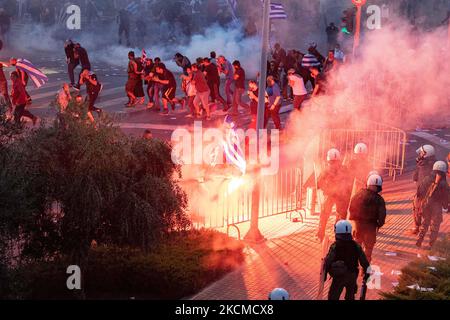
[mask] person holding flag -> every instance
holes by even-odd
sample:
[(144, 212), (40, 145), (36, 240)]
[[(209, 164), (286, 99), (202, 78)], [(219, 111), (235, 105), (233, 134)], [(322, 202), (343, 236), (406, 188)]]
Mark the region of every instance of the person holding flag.
[(33, 126), (35, 126), (38, 118), (25, 109), (28, 101), (28, 99), (24, 84), (17, 71), (11, 73), (10, 78), (12, 82), (11, 99), (12, 103), (15, 107), (14, 114), (14, 119), (15, 123), (19, 125), (21, 122), (22, 117), (27, 117), (31, 119), (33, 123)]
[(32, 103), (32, 99), (26, 90), (30, 77), (36, 87), (39, 88), (48, 82), (48, 77), (31, 63), (29, 60), (24, 59), (10, 58), (10, 65), (16, 67), (17, 76), (18, 76), (24, 87), (27, 98), (27, 105), (30, 105)]

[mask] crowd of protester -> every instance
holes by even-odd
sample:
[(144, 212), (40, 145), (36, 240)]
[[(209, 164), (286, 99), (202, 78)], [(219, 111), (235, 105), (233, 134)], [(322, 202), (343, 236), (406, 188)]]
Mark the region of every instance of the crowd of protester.
[[(148, 99), (147, 108), (160, 112), (166, 115), (170, 113), (169, 104), (174, 112), (178, 106), (189, 111), (186, 117), (211, 119), (211, 109), (221, 107), (223, 111), (234, 116), (239, 115), (240, 109), (253, 115), (251, 127), (255, 125), (257, 112), (259, 75), (252, 79), (246, 73), (245, 66), (238, 60), (232, 60), (213, 51), (206, 57), (198, 57), (193, 64), (190, 58), (180, 53), (176, 53), (173, 60), (178, 67), (178, 70), (169, 70), (167, 66), (159, 57), (152, 58), (147, 56), (145, 52), (139, 58), (134, 51), (129, 51), (128, 80), (126, 84), (126, 93), (129, 99), (125, 107), (131, 108), (145, 104), (145, 94)], [(345, 61), (345, 56), (338, 43), (325, 57), (318, 51), (316, 43), (310, 44), (305, 54), (295, 49), (287, 51), (277, 43), (274, 48), (267, 63), (268, 67), (267, 72), (265, 126), (272, 119), (277, 129), (282, 129), (279, 115), (282, 105), (292, 103), (295, 109), (301, 111), (305, 100), (322, 95), (327, 91), (327, 78), (332, 71)], [(180, 81), (176, 80), (175, 73), (180, 73)], [(177, 97), (177, 88), (180, 93)]]

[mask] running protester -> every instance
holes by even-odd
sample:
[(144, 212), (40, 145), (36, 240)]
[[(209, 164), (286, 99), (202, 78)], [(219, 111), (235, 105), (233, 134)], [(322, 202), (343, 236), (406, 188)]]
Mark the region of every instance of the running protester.
[(27, 104), (28, 99), (27, 98), (27, 94), (24, 86), (22, 80), (21, 80), (17, 71), (11, 73), (10, 78), (12, 82), (12, 88), (11, 93), (12, 103), (15, 107), (14, 114), (14, 120), (16, 124), (20, 124), (22, 117), (26, 117), (31, 119), (33, 123), (33, 126), (36, 125), (37, 117), (32, 114), (27, 110), (25, 109)]
[(305, 100), (307, 96), (307, 91), (304, 82), (303, 78), (297, 74), (296, 73), (295, 69), (290, 69), (288, 72), (288, 83), (290, 87), (291, 87), (293, 91), (294, 99), (293, 104), (295, 109), (300, 111), (302, 107), (302, 104)]
[(126, 93), (129, 99), (128, 104), (127, 102), (126, 107), (130, 108), (135, 106), (136, 104), (136, 97), (134, 92), (136, 87), (136, 86), (141, 79), (141, 74), (138, 70), (138, 68), (137, 64), (135, 60), (135, 54), (132, 50), (128, 54), (128, 58), (129, 60), (127, 74), (128, 72), (128, 80), (125, 87)]
[(163, 85), (162, 90), (163, 93), (162, 98), (164, 111), (162, 113), (166, 115), (169, 114), (168, 103), (170, 103), (174, 112), (175, 108), (175, 104), (177, 100), (176, 97), (176, 90), (177, 84), (174, 76), (172, 72), (168, 70), (164, 64), (160, 62), (160, 64), (156, 66), (156, 76), (153, 80)]
[(100, 108), (95, 107), (95, 103), (102, 88), (102, 86), (99, 82), (95, 73), (93, 73), (88, 70), (84, 70), (81, 76), (80, 83), (81, 85), (85, 84), (87, 89), (88, 99), (88, 112), (87, 114), (91, 122), (95, 122), (92, 112), (94, 111), (101, 115), (102, 111)]
[(233, 102), (231, 114), (236, 115), (238, 114), (238, 109), (241, 104), (242, 106), (242, 95), (244, 94), (245, 90), (245, 84), (246, 76), (245, 71), (241, 66), (240, 62), (236, 60), (236, 61), (233, 62), (234, 72), (234, 87)]
[(206, 80), (203, 74), (199, 69), (198, 64), (192, 64), (192, 70), (194, 74), (192, 82), (196, 89), (197, 94), (194, 101), (195, 108), (198, 114), (200, 111), (200, 103), (206, 112), (206, 120), (211, 120), (211, 117), (209, 103), (209, 97), (210, 93), (208, 85)]
[(226, 78), (225, 89), (226, 94), (227, 98), (227, 108), (223, 111), (228, 111), (231, 107), (233, 96), (233, 92), (231, 88), (232, 84), (234, 80), (234, 72), (232, 64), (223, 56), (219, 56), (218, 60), (217, 60), (220, 73), (224, 74)]

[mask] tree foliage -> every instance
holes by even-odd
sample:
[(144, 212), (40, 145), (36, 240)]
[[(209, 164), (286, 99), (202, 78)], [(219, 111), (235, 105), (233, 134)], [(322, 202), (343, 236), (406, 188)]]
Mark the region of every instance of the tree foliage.
[[(388, 292), (382, 293), (382, 297), (389, 300), (450, 300), (450, 237), (448, 237), (436, 243), (433, 249), (429, 254), (431, 256), (436, 256), (443, 259), (438, 261), (430, 261), (428, 257), (414, 261), (407, 265), (403, 270), (399, 280), (399, 284), (393, 292)], [(424, 290), (411, 289), (407, 286), (417, 285)], [(424, 289), (432, 289), (430, 292)]]
[(66, 113), (51, 125), (42, 127), (7, 145), (0, 156), (3, 165), (0, 169), (0, 227), (5, 231), (0, 235), (5, 239), (12, 239), (21, 246), (22, 258), (36, 260), (49, 260), (63, 254), (69, 256), (74, 262), (83, 261), (93, 240), (100, 244), (136, 247), (144, 251), (149, 250), (156, 239), (174, 230), (186, 229), (190, 223), (185, 213), (186, 197), (177, 184), (180, 169), (171, 161), (171, 147), (167, 143), (156, 140), (149, 141), (128, 137), (105, 119), (93, 126)]

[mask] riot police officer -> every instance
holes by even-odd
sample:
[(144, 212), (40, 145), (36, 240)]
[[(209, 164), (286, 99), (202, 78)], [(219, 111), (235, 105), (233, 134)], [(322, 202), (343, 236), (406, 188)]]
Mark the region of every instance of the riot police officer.
[(379, 194), (382, 190), (383, 181), (380, 175), (371, 175), (368, 179), (367, 184), (367, 188), (362, 189), (352, 198), (349, 209), (350, 215), (350, 220), (354, 221), (355, 227), (354, 235), (357, 242), (363, 247), (368, 260), (370, 263), (372, 256), (372, 252), (376, 242), (377, 231), (385, 224), (386, 212), (386, 205), (383, 197)]
[[(325, 260), (325, 265), (326, 271), (332, 278), (332, 283), (329, 291), (328, 300), (339, 300), (340, 297), (344, 288), (346, 289), (345, 298), (347, 300), (355, 300), (355, 295), (357, 291), (357, 281), (360, 270), (358, 266), (362, 266), (365, 276), (369, 267), (369, 263), (361, 247), (352, 237), (352, 226), (350, 222), (346, 220), (340, 220), (335, 226), (335, 230), (336, 242), (331, 245), (329, 252)], [(367, 276), (363, 279), (367, 282)]]

